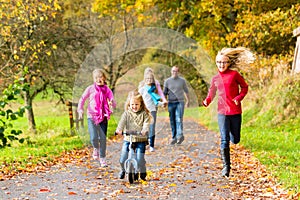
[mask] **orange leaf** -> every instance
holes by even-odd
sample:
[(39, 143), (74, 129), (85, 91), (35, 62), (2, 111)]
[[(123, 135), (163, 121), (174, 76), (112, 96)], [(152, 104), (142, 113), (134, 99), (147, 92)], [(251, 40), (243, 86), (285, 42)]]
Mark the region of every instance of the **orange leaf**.
[(77, 195), (77, 193), (75, 192), (70, 191), (69, 193), (68, 191), (68, 195)]
[(50, 189), (46, 188), (42, 188), (38, 191), (43, 192), (50, 192)]
[(186, 180), (186, 183), (193, 183), (195, 181), (193, 180)]

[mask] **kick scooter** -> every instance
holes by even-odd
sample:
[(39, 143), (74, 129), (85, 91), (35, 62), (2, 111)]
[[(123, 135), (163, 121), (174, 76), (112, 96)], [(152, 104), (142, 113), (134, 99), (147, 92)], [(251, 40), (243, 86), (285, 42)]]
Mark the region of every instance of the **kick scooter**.
[(122, 134), (128, 135), (130, 136), (130, 140), (129, 149), (128, 157), (124, 164), (125, 170), (128, 175), (128, 180), (131, 185), (134, 181), (138, 180), (138, 165), (136, 155), (136, 149), (132, 141), (132, 135), (138, 135), (142, 133), (135, 131), (128, 131)]

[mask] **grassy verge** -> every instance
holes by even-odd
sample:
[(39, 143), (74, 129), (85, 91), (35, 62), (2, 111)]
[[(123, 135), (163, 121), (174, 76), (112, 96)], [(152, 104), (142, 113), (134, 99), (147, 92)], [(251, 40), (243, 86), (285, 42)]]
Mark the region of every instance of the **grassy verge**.
[[(12, 143), (12, 147), (0, 149), (1, 156), (0, 157), (0, 163), (2, 163), (13, 168), (17, 165), (20, 166), (25, 166), (29, 164), (34, 164), (42, 162), (45, 160), (51, 160), (65, 152), (75, 149), (79, 149), (90, 145), (86, 118), (84, 122), (85, 127), (72, 133), (69, 126), (68, 108), (64, 105), (56, 105), (55, 103), (43, 100), (41, 100), (34, 105), (34, 110), (37, 128), (37, 132), (35, 133), (28, 131), (27, 120), (25, 117), (15, 121), (14, 124), (14, 128), (23, 130), (22, 138), (26, 138), (25, 142), (22, 145), (17, 142)], [(108, 137), (113, 136), (116, 125), (114, 118), (109, 122), (108, 133)]]
[[(300, 153), (300, 129), (299, 127), (300, 119), (298, 118), (288, 121), (279, 125), (270, 124), (270, 119), (275, 114), (270, 111), (260, 115), (258, 115), (258, 110), (252, 109), (245, 109), (243, 114), (242, 135), (240, 144), (250, 150), (259, 159), (261, 163), (267, 167), (271, 174), (277, 178), (279, 182), (283, 184), (284, 187), (297, 193), (299, 193), (300, 167), (300, 161), (299, 157)], [(194, 109), (186, 109), (185, 116), (191, 117), (198, 116), (200, 123), (214, 131), (218, 131), (218, 128), (216, 116), (217, 115), (215, 107), (213, 106), (209, 108), (200, 107), (198, 110)]]

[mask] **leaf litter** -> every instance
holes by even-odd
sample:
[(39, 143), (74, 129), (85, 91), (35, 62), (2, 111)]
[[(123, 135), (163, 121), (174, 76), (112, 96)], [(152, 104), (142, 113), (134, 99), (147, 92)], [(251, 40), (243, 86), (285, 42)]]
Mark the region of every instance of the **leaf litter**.
[[(209, 131), (193, 121), (187, 120), (184, 125), (190, 128), (185, 133), (187, 139), (182, 145), (168, 146), (168, 139), (171, 135), (163, 134), (157, 135), (157, 149), (154, 153), (147, 151), (145, 157), (147, 161), (147, 181), (141, 180), (133, 184), (129, 184), (126, 178), (120, 181), (117, 177), (118, 171), (118, 159), (122, 141), (118, 138), (108, 141), (108, 156), (112, 162), (108, 168), (102, 168), (90, 159), (91, 148), (87, 147), (63, 153), (61, 156), (49, 159), (43, 159), (40, 163), (34, 164), (28, 164), (24, 168), (21, 163), (16, 162), (11, 165), (3, 163), (0, 172), (0, 194), (7, 198), (15, 198), (13, 188), (6, 186), (6, 182), (12, 181), (11, 185), (18, 184), (14, 187), (20, 187), (24, 188), (23, 183), (40, 189), (21, 193), (16, 197), (26, 196), (29, 198), (33, 196), (43, 195), (61, 197), (60, 190), (63, 190), (63, 195), (81, 199), (95, 195), (104, 199), (122, 199), (126, 198), (139, 199), (170, 199), (174, 198), (189, 199), (299, 199), (299, 194), (294, 194), (284, 189), (259, 161), (247, 150), (239, 145), (231, 145), (231, 156), (232, 168), (230, 177), (226, 178), (221, 177), (220, 174), (222, 167), (218, 146), (218, 134)], [(51, 175), (62, 173), (67, 177), (64, 176), (60, 184), (71, 184), (74, 186), (67, 186), (63, 189), (58, 190), (55, 186), (59, 181), (51, 179)], [(32, 181), (32, 177), (40, 177), (46, 182)], [(165, 132), (170, 133), (169, 128)]]

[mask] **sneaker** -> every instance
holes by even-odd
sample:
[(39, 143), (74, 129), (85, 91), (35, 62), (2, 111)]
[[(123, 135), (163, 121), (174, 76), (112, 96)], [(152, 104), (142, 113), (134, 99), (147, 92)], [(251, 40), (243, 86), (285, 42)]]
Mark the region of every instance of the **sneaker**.
[(150, 147), (150, 152), (154, 152), (155, 151), (154, 147)]
[(100, 163), (101, 167), (107, 167), (108, 166), (106, 162), (105, 158), (100, 158)]
[(92, 156), (94, 160), (99, 160), (99, 150), (96, 148), (94, 148)]
[(175, 138), (174, 140), (173, 138), (170, 144), (173, 145), (177, 143), (177, 139)]
[(121, 170), (123, 171), (120, 171), (119, 175), (119, 179), (124, 179), (125, 175), (125, 171)]
[(143, 181), (147, 181), (146, 180), (147, 173), (146, 172), (144, 173), (140, 173), (140, 177)]
[(184, 136), (183, 136), (181, 137), (180, 137), (177, 143), (177, 144), (181, 144), (184, 140)]

